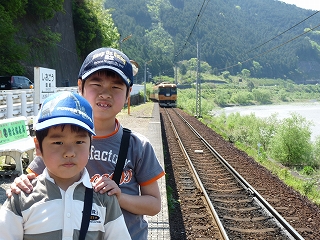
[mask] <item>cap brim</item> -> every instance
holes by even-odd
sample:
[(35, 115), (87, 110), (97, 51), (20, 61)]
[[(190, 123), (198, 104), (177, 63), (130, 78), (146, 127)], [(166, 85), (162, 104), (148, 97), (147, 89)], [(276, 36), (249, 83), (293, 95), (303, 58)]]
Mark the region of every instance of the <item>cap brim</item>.
[(36, 123), (35, 130), (42, 130), (46, 128), (58, 125), (65, 124), (74, 124), (80, 127), (81, 127), (89, 132), (94, 135), (96, 135), (94, 131), (87, 125), (81, 121), (78, 120), (74, 118), (64, 117), (55, 117), (57, 118), (52, 118), (44, 121), (40, 123)]
[(84, 80), (88, 77), (95, 72), (99, 70), (106, 69), (111, 70), (119, 74), (123, 80), (124, 82), (127, 86), (128, 87), (130, 87), (130, 85), (127, 79), (128, 79), (126, 75), (120, 70), (117, 68), (110, 66), (99, 66), (95, 68), (94, 68), (82, 75), (82, 80)]

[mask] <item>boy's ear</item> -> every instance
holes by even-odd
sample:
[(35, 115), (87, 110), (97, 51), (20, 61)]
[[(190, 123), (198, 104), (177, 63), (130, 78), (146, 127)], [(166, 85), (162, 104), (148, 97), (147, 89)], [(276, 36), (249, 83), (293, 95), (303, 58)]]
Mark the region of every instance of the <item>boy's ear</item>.
[(37, 157), (38, 156), (42, 156), (42, 153), (41, 153), (39, 141), (38, 142), (37, 138), (34, 138), (35, 148)]
[(127, 94), (125, 104), (129, 103), (128, 102), (128, 100), (130, 96), (131, 90), (132, 92), (132, 87), (130, 87)]
[(78, 84), (77, 82), (78, 86), (78, 91), (80, 95), (82, 92), (82, 80), (80, 79), (78, 79)]

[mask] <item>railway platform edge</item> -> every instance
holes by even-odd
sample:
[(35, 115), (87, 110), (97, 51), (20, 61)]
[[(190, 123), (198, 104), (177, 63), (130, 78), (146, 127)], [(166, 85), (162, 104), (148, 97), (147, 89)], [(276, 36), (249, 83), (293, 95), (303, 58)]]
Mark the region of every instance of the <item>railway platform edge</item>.
[[(147, 137), (150, 141), (163, 168), (165, 169), (164, 165), (163, 146), (161, 130), (161, 125), (160, 118), (159, 107), (158, 103), (148, 103), (145, 108), (152, 108), (149, 114), (148, 111), (141, 111), (145, 114), (138, 115), (132, 114), (124, 116), (124, 115), (118, 118), (120, 122), (123, 126), (140, 133)], [(167, 201), (166, 184), (165, 177), (161, 177), (158, 181), (160, 192), (162, 199), (162, 204), (161, 211), (157, 215), (153, 216), (147, 216), (149, 227), (148, 240), (170, 240), (170, 235), (169, 218)], [(131, 124), (135, 122), (138, 124)]]

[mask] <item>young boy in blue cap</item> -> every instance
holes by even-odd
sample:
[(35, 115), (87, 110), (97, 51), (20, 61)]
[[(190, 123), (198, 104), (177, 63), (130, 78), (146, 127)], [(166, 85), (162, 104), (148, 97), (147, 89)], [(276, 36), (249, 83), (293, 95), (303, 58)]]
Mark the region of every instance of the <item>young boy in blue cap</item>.
[[(145, 215), (153, 216), (161, 210), (161, 198), (157, 180), (165, 174), (156, 156), (153, 148), (147, 138), (138, 133), (131, 132), (128, 150), (124, 167), (122, 173), (119, 186), (112, 180), (118, 158), (123, 132), (123, 128), (116, 118), (116, 115), (120, 112), (127, 101), (133, 84), (133, 69), (129, 59), (124, 53), (112, 48), (99, 48), (90, 53), (84, 61), (79, 73), (78, 80), (79, 93), (87, 99), (93, 108), (94, 116), (94, 121), (96, 136), (93, 137), (87, 168), (96, 191), (102, 193), (106, 192), (110, 195), (116, 195), (123, 213), (125, 221), (132, 239), (137, 240), (146, 240), (148, 235), (148, 224)], [(43, 170), (43, 164), (41, 158), (35, 158), (29, 166), (28, 171), (39, 175)], [(29, 185), (28, 179), (25, 175), (15, 180), (16, 183), (23, 191), (32, 190), (32, 186)], [(28, 178), (33, 178), (29, 174)], [(16, 187), (12, 186), (16, 191)]]
[[(59, 92), (48, 97), (43, 103), (39, 113), (36, 128), (35, 146), (37, 155), (41, 157), (46, 167), (41, 175), (32, 181), (33, 191), (29, 194), (23, 192), (6, 200), (0, 211), (0, 219), (1, 239), (106, 239), (131, 239), (116, 197), (93, 192), (89, 174), (85, 167), (88, 161), (92, 137), (95, 133), (93, 121), (92, 109), (88, 101), (78, 94), (69, 92)], [(88, 205), (87, 211), (84, 206)]]

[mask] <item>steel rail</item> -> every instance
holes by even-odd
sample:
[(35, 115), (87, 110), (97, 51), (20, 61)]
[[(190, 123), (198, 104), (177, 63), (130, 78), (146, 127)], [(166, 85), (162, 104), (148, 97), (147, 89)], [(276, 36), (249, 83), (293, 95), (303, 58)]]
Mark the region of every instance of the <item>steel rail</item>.
[(245, 186), (259, 201), (270, 213), (270, 214), (276, 218), (279, 222), (291, 235), (294, 239), (300, 240), (304, 240), (304, 239), (286, 220), (267, 202), (249, 183), (230, 165), (212, 146), (192, 127), (190, 123), (189, 123), (178, 113), (174, 110), (176, 113), (197, 136), (205, 145), (216, 157), (238, 180), (241, 184)]
[(229, 238), (224, 228), (216, 211), (204, 187), (199, 177), (185, 148), (184, 147), (182, 142), (177, 131), (171, 118), (167, 110), (165, 108), (165, 111), (169, 120), (170, 124), (175, 135), (179, 145), (184, 154), (187, 159), (187, 161), (188, 165), (193, 173), (196, 182), (200, 190), (204, 196), (206, 200), (207, 205), (208, 205), (215, 220), (219, 229), (221, 236), (224, 240), (229, 240)]

